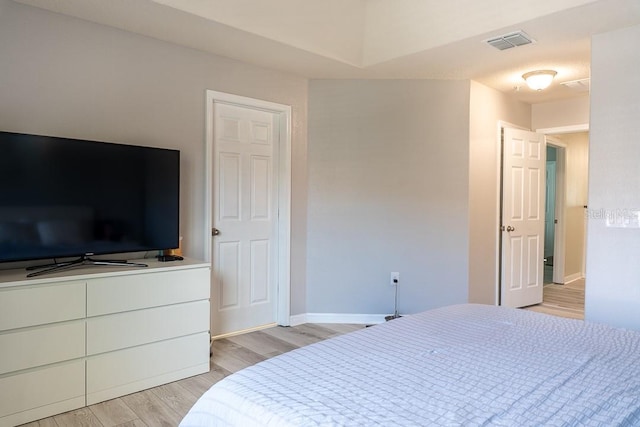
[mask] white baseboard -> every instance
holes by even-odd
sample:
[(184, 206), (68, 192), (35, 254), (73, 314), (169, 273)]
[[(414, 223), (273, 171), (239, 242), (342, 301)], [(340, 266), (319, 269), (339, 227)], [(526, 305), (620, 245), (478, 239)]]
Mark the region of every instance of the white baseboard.
[(302, 324), (307, 323), (307, 317), (306, 312), (302, 314), (294, 315), (290, 316), (289, 322), (289, 326), (296, 326)]
[(582, 279), (584, 278), (583, 274), (579, 272), (580, 273), (575, 273), (568, 276), (565, 276), (564, 280), (564, 284), (567, 284), (577, 280)]
[(224, 338), (228, 338), (231, 337), (261, 330), (277, 326), (276, 322), (272, 323), (255, 327), (237, 331), (232, 332), (211, 337), (211, 340), (216, 340)]
[(358, 324), (376, 324), (384, 322), (386, 314), (364, 314), (342, 313), (306, 313), (289, 317), (291, 326), (295, 326), (305, 323), (335, 323)]

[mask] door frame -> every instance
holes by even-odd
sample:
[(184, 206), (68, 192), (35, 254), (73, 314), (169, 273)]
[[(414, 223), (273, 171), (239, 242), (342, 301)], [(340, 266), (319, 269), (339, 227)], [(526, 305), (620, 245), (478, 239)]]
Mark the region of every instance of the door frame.
[(555, 206), (555, 218), (558, 222), (555, 224), (554, 241), (554, 252), (553, 275), (552, 279), (553, 283), (565, 284), (565, 249), (566, 235), (565, 231), (566, 185), (566, 144), (557, 139), (546, 134), (547, 145), (556, 148), (556, 183)]
[(283, 326), (290, 326), (290, 296), (291, 292), (290, 273), (291, 201), (291, 121), (292, 110), (291, 106), (212, 90), (206, 90), (205, 167), (205, 240), (204, 255), (207, 262), (212, 263), (212, 241), (213, 189), (212, 185), (213, 171), (213, 156), (214, 122), (213, 113), (215, 103), (231, 105), (240, 107), (258, 109), (278, 115), (279, 119), (279, 138), (278, 142), (279, 152), (277, 236), (278, 246), (276, 263), (278, 271), (277, 275), (276, 324)]

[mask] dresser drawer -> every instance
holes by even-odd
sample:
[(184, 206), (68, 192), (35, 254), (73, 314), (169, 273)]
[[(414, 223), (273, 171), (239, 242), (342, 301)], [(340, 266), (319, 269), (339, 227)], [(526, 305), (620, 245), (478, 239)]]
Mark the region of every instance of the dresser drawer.
[(21, 288), (0, 289), (0, 331), (69, 320), (84, 318), (86, 313), (85, 307), (86, 295), (86, 287), (84, 282), (68, 282), (42, 286), (32, 286)]
[(26, 420), (30, 417), (21, 417), (20, 413), (28, 410), (35, 409), (41, 417), (84, 406), (85, 402), (85, 360), (78, 360), (69, 363), (65, 363), (10, 376), (0, 377), (0, 424), (4, 426), (5, 422), (1, 417), (10, 417), (14, 415), (14, 420)]
[(63, 361), (85, 357), (85, 324), (83, 320), (61, 323), (0, 334), (0, 375), (6, 373)]
[(92, 355), (125, 348), (202, 332), (208, 332), (210, 305), (208, 300), (199, 301), (103, 316), (87, 319), (87, 354)]
[(87, 313), (88, 317), (114, 313), (199, 300), (208, 299), (210, 294), (209, 281), (210, 270), (206, 268), (193, 269), (137, 274), (129, 276), (121, 276), (95, 279), (90, 281), (87, 286)]
[(89, 405), (113, 398), (162, 384), (209, 371), (209, 333), (201, 333), (188, 336), (93, 356), (87, 358), (87, 404)]

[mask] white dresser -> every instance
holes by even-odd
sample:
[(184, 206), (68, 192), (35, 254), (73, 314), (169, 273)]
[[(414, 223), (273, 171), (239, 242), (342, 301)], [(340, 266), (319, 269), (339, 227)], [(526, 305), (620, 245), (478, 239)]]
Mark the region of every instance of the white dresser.
[(90, 266), (64, 272), (27, 279), (25, 269), (0, 271), (0, 427), (17, 425), (209, 371), (210, 267), (207, 263), (186, 259), (181, 261), (163, 263), (155, 260), (139, 260), (150, 266), (146, 268), (100, 267)]

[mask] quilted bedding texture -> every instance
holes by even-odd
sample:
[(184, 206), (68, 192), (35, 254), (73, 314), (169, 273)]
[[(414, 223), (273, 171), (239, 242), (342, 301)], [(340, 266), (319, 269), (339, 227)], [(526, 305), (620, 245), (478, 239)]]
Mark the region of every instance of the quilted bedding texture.
[(465, 304), (436, 309), (398, 319), (295, 350), (242, 370), (220, 381), (202, 396), (182, 421), (181, 427), (212, 426), (553, 426), (640, 426), (640, 333), (577, 320), (565, 319), (528, 311), (481, 305)]

